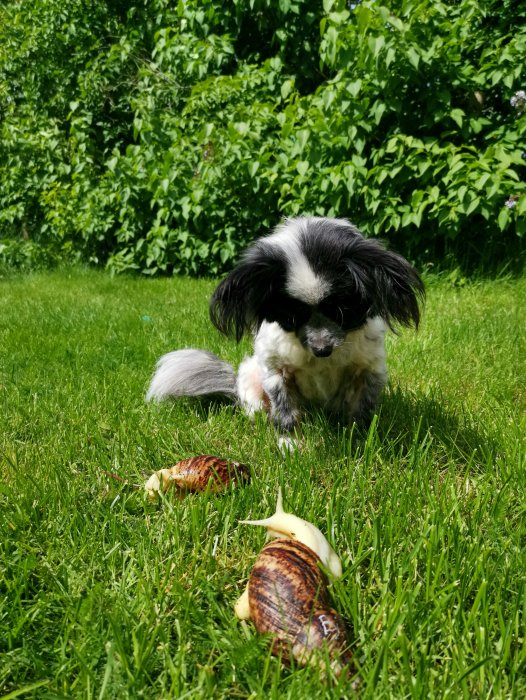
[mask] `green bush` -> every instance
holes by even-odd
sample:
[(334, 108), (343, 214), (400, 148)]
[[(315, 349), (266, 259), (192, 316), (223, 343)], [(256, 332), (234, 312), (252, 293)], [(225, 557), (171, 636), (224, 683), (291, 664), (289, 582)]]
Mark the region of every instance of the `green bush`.
[(526, 114), (521, 77), (526, 67), (526, 11), (512, 2), (461, 0), (454, 4), (416, 0), (350, 3), (340, 0), (235, 0), (231, 3), (208, 0), (174, 3), (156, 0), (145, 5), (98, 0), (37, 0), (30, 4), (14, 0), (0, 9), (0, 239), (27, 239), (58, 254), (104, 264), (116, 271), (135, 269), (146, 274), (169, 273), (217, 274), (230, 265), (245, 244), (284, 217), (301, 213), (349, 217), (368, 234), (382, 236), (413, 257), (450, 246), (480, 253), (524, 235), (526, 227)]

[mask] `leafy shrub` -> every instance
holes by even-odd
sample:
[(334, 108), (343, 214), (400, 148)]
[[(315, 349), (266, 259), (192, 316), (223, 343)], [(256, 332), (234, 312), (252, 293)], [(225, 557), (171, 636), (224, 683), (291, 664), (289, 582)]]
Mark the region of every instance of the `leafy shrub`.
[(349, 217), (368, 234), (390, 238), (398, 248), (414, 256), (441, 250), (450, 242), (459, 249), (481, 251), (524, 234), (526, 227), (526, 101), (522, 97), (526, 50), (526, 12), (511, 2), (461, 0), (455, 4), (417, 0), (349, 3), (344, 0), (233, 0), (192, 0), (178, 4), (163, 0), (144, 4), (92, 1), (88, 10), (83, 0), (37, 0), (30, 4), (15, 0), (0, 9), (0, 237), (40, 244), (56, 255), (76, 256), (120, 271), (131, 269), (147, 274), (170, 273), (216, 274), (228, 267), (244, 245), (285, 216), (303, 213)]
[[(520, 86), (526, 48), (526, 33), (523, 28), (504, 36), (490, 31), (493, 18), (490, 6), (466, 0), (453, 4), (418, 2), (390, 3), (390, 7), (364, 2), (351, 13), (340, 3), (325, 3), (340, 12), (330, 12), (324, 22), (324, 37), (320, 57), (338, 73), (332, 83), (322, 87), (313, 103), (316, 115), (327, 115), (328, 129), (348, 133), (351, 158), (342, 158), (340, 151), (329, 165), (338, 167), (336, 182), (343, 182), (343, 202), (361, 218), (364, 230), (372, 234), (387, 233), (415, 244), (436, 237), (460, 238), (483, 246), (497, 230), (504, 231), (513, 222), (517, 233), (523, 234), (526, 228), (521, 215), (526, 212), (524, 147), (526, 132), (525, 114), (510, 107), (509, 98)], [(504, 206), (511, 194), (518, 203), (514, 212)], [(345, 184), (350, 194), (345, 200)]]
[(0, 275), (13, 271), (22, 271), (27, 272), (42, 269), (49, 268), (58, 264), (63, 261), (63, 256), (59, 257), (55, 255), (44, 247), (30, 240), (19, 240), (10, 238), (11, 239), (0, 240)]

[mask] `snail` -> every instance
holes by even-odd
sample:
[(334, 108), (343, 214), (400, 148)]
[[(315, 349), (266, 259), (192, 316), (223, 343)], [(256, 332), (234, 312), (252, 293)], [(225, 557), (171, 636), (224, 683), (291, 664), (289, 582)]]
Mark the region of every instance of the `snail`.
[(151, 475), (144, 485), (145, 491), (150, 499), (155, 499), (161, 490), (165, 494), (173, 485), (179, 493), (202, 491), (206, 489), (216, 492), (226, 488), (231, 483), (238, 481), (248, 482), (250, 478), (248, 467), (244, 464), (210, 455), (200, 455), (177, 462), (172, 468), (162, 469)]
[[(242, 620), (252, 619), (258, 633), (272, 633), (272, 653), (281, 655), (286, 660), (294, 659), (299, 665), (316, 664), (325, 673), (327, 657), (331, 669), (338, 678), (344, 672), (353, 675), (352, 654), (349, 648), (346, 626), (342, 618), (331, 605), (327, 578), (321, 568), (320, 563), (336, 578), (342, 575), (341, 561), (320, 530), (311, 523), (283, 510), (280, 491), (275, 514), (268, 519), (240, 522), (266, 527), (269, 538), (274, 538), (264, 546), (255, 563), (245, 590), (236, 603), (234, 608), (236, 616)], [(325, 648), (327, 654), (318, 653)]]

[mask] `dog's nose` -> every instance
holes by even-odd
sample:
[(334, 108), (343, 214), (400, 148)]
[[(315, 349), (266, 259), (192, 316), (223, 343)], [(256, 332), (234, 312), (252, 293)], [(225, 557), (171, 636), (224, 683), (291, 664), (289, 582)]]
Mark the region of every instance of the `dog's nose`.
[(325, 346), (312, 347), (312, 351), (315, 356), (318, 357), (327, 357), (331, 355), (333, 348), (329, 345)]

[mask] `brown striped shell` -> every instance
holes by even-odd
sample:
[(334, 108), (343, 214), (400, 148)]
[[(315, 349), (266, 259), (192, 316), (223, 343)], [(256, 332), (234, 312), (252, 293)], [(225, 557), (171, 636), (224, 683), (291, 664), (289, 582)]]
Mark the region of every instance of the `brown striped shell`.
[(145, 489), (149, 497), (156, 498), (161, 490), (165, 494), (172, 486), (179, 492), (191, 492), (209, 490), (216, 492), (224, 489), (232, 482), (249, 482), (250, 474), (247, 466), (243, 464), (211, 455), (200, 455), (182, 460), (178, 462), (170, 468), (160, 470), (154, 473), (145, 484)]
[(350, 651), (346, 627), (342, 618), (331, 606), (326, 577), (320, 568), (320, 559), (310, 548), (300, 542), (287, 539), (276, 539), (265, 545), (257, 559), (250, 576), (248, 587), (248, 600), (250, 617), (259, 633), (270, 633), (273, 637), (272, 651), (276, 654), (281, 653), (285, 659), (294, 658), (301, 666), (312, 662), (325, 669), (324, 656), (316, 651), (326, 647), (332, 669), (337, 677), (344, 671), (352, 674), (352, 655)]

